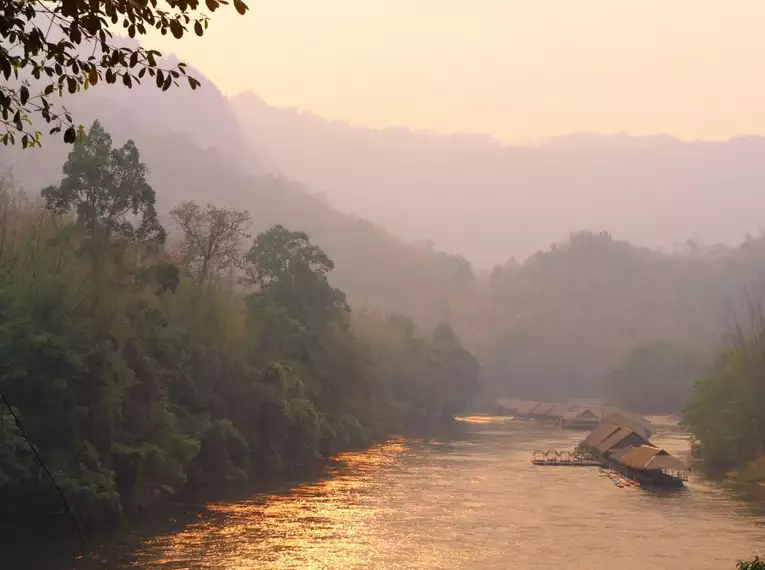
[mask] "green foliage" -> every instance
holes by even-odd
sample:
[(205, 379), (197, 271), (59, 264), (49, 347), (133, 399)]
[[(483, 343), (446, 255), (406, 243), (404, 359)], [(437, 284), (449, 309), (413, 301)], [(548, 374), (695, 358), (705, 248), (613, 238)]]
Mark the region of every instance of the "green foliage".
[(354, 321), (354, 330), (366, 341), (370, 354), (369, 364), (374, 380), (372, 384), (374, 402), (385, 402), (389, 405), (377, 413), (392, 414), (379, 420), (383, 422), (393, 421), (401, 432), (428, 430), (459, 413), (479, 390), (479, 367), (472, 355), (462, 347), (448, 325), (438, 325), (430, 338), (418, 335), (416, 327), (412, 320), (406, 317), (394, 315), (383, 321), (364, 315)]
[[(139, 152), (132, 140), (128, 141), (119, 149), (112, 147), (112, 138), (96, 120), (86, 135), (76, 142), (63, 168), (64, 177), (59, 186), (48, 186), (41, 191), (48, 208), (58, 216), (74, 211), (78, 222), (93, 236), (101, 236), (108, 242), (114, 234), (132, 241), (163, 243), (167, 234), (158, 221), (155, 206), (155, 193), (146, 180), (147, 168), (140, 160)], [(132, 218), (138, 217), (138, 224), (134, 225)]]
[(706, 364), (701, 355), (686, 347), (676, 343), (664, 342), (654, 342), (638, 345), (628, 351), (615, 370), (606, 376), (604, 389), (607, 400), (611, 403), (629, 410), (647, 413), (673, 413), (681, 411), (685, 406), (692, 392), (694, 384), (706, 371)]
[(751, 328), (748, 332), (739, 327), (733, 347), (719, 356), (711, 372), (697, 383), (693, 396), (685, 412), (683, 423), (694, 434), (693, 449), (695, 455), (704, 461), (710, 467), (717, 470), (741, 469), (744, 475), (752, 480), (765, 479), (763, 459), (765, 455), (765, 343), (765, 318), (759, 305), (750, 305)]
[[(145, 182), (137, 150), (129, 144), (115, 152), (108, 135), (97, 125), (72, 149), (61, 186), (44, 190), (47, 206), (44, 210), (5, 185), (0, 193), (0, 386), (14, 405), (29, 436), (68, 497), (78, 520), (91, 525), (109, 523), (190, 488), (221, 487), (304, 467), (338, 450), (365, 445), (396, 430), (431, 427), (450, 420), (477, 390), (478, 366), (449, 327), (440, 326), (430, 338), (418, 336), (411, 321), (364, 316), (365, 331), (354, 328), (345, 295), (327, 281), (334, 262), (303, 233), (277, 226), (256, 236), (242, 263), (248, 287), (237, 287), (230, 253), (240, 251), (246, 213), (209, 207), (207, 212), (225, 212), (195, 227), (207, 239), (219, 220), (234, 222), (225, 248), (215, 249), (204, 280), (190, 257), (146, 248), (143, 220), (156, 221), (153, 192)], [(38, 520), (63, 507), (49, 482), (40, 473), (27, 446), (4, 410), (0, 415), (0, 521)]]
[(737, 570), (765, 570), (765, 561), (761, 560), (757, 555), (753, 560), (747, 561), (742, 560), (738, 562), (736, 566)]
[[(75, 142), (77, 133), (70, 114), (65, 110), (58, 111), (51, 102), (54, 94), (75, 93), (101, 81), (111, 84), (119, 82), (129, 88), (140, 83), (146, 74), (155, 79), (157, 87), (164, 91), (175, 85), (181, 76), (186, 74), (186, 66), (182, 63), (171, 69), (164, 69), (158, 64), (159, 52), (138, 47), (133, 48), (115, 45), (112, 40), (114, 25), (124, 28), (130, 38), (146, 35), (151, 27), (179, 39), (192, 30), (200, 37), (208, 27), (208, 16), (201, 12), (203, 5), (196, 0), (169, 1), (160, 6), (158, 2), (118, 2), (111, 0), (92, 2), (64, 0), (53, 5), (41, 1), (9, 0), (3, 3), (3, 13), (0, 31), (3, 47), (0, 51), (0, 70), (5, 80), (0, 87), (0, 124), (6, 128), (0, 139), (5, 144), (14, 144), (16, 135), (21, 134), (22, 147), (40, 146), (40, 132), (29, 130), (30, 115), (39, 115), (46, 123), (54, 125), (49, 134), (59, 133), (65, 125), (64, 141)], [(212, 12), (229, 2), (205, 0), (204, 6)], [(232, 0), (238, 14), (244, 14), (248, 8), (242, 0)], [(192, 90), (200, 85), (196, 79), (187, 77)]]
[(293, 280), (297, 275), (304, 272), (313, 274), (318, 278), (325, 277), (327, 273), (334, 268), (334, 264), (322, 249), (310, 243), (308, 236), (302, 232), (292, 232), (280, 225), (276, 225), (272, 229), (257, 236), (246, 258), (251, 264), (249, 274), (253, 283), (263, 289), (271, 285)]
[(717, 349), (727, 322), (742, 310), (742, 292), (757, 282), (765, 264), (762, 239), (752, 240), (737, 248), (718, 248), (708, 252), (679, 252), (671, 254), (632, 245), (615, 239), (607, 233), (578, 232), (565, 243), (554, 245), (520, 263), (511, 262), (494, 270), (490, 278), (491, 298), (470, 315), (474, 324), (456, 322), (455, 327), (480, 359), (485, 368), (484, 379), (492, 393), (553, 401), (572, 397), (592, 397), (602, 394), (604, 377), (625, 364), (619, 360), (635, 347), (659, 340), (707, 355)]
[(195, 485), (213, 485), (222, 486), (233, 482), (246, 481), (248, 477), (250, 458), (250, 448), (247, 440), (230, 420), (224, 418), (216, 421), (202, 434), (199, 452), (191, 468), (190, 478)]
[(193, 201), (188, 201), (169, 212), (183, 234), (181, 257), (186, 268), (199, 282), (206, 282), (210, 276), (217, 277), (221, 271), (241, 266), (242, 260), (240, 250), (242, 242), (251, 236), (246, 231), (252, 223), (248, 212), (241, 212), (231, 209), (219, 208), (209, 203), (204, 210)]

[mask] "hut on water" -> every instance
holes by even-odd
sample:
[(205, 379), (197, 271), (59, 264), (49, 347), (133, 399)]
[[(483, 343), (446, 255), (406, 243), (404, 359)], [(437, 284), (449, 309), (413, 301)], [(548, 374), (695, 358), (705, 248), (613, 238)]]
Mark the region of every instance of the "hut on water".
[(498, 405), (500, 412), (510, 415), (514, 415), (518, 412), (518, 408), (523, 402), (522, 400), (515, 398), (497, 398), (496, 401)]
[(684, 472), (688, 469), (684, 462), (673, 456), (664, 450), (648, 443), (637, 446), (628, 446), (610, 454), (611, 458), (619, 464), (621, 470), (628, 476), (638, 480), (642, 483), (648, 483), (665, 486), (680, 486), (687, 478)]
[(596, 408), (574, 406), (560, 418), (561, 424), (563, 428), (584, 429), (593, 429), (601, 421), (601, 416)]
[(538, 421), (543, 421), (548, 420), (548, 412), (554, 408), (556, 404), (552, 403), (541, 402), (529, 412), (529, 417)]
[(557, 403), (547, 412), (546, 417), (550, 421), (561, 423), (562, 419), (575, 405), (571, 403)]
[(603, 420), (620, 427), (627, 428), (637, 434), (647, 441), (652, 435), (652, 424), (646, 419), (622, 410), (615, 411), (603, 416)]
[(648, 439), (644, 437), (641, 433), (636, 433), (628, 427), (622, 426), (617, 423), (611, 423), (610, 418), (601, 422), (585, 439), (582, 443), (583, 447), (588, 448), (590, 452), (597, 456), (604, 457), (608, 454), (623, 448), (648, 443)]
[(670, 486), (682, 485), (686, 477), (683, 472), (686, 468), (684, 463), (650, 442), (651, 430), (642, 422), (628, 414), (614, 414), (602, 420), (580, 445), (581, 449), (605, 464), (623, 472), (627, 476), (647, 484)]
[(520, 419), (531, 419), (531, 414), (534, 409), (539, 405), (539, 402), (522, 401), (516, 411), (516, 417)]
[(624, 427), (628, 427), (648, 440), (651, 434), (651, 425), (649, 421), (641, 417), (616, 407), (608, 406), (601, 406), (587, 407), (573, 406), (569, 411), (565, 413), (561, 419), (561, 426), (576, 429), (593, 429), (602, 421), (612, 417), (611, 423)]

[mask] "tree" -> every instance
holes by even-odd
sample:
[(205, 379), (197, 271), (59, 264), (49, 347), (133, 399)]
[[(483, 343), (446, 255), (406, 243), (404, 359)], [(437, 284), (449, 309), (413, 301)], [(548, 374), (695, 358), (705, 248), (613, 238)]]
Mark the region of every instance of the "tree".
[(204, 210), (193, 201), (183, 203), (170, 212), (172, 217), (183, 233), (182, 255), (185, 262), (197, 281), (201, 283), (228, 267), (238, 267), (242, 265), (241, 241), (251, 236), (246, 232), (252, 223), (248, 212), (222, 208), (209, 204)]
[(251, 304), (275, 306), (310, 330), (318, 332), (331, 323), (340, 323), (349, 310), (344, 293), (328, 284), (327, 275), (334, 267), (334, 263), (321, 248), (313, 244), (304, 232), (293, 232), (278, 224), (269, 230), (257, 235), (246, 257), (247, 282), (257, 287), (257, 291), (251, 298)]
[[(0, 137), (4, 144), (13, 144), (20, 134), (22, 147), (40, 145), (41, 133), (30, 129), (32, 115), (38, 115), (52, 127), (50, 134), (60, 132), (65, 126), (64, 141), (72, 143), (77, 137), (77, 131), (68, 112), (53, 107), (50, 97), (64, 92), (75, 93), (102, 80), (112, 85), (118, 81), (129, 88), (147, 75), (155, 79), (158, 89), (167, 90), (187, 73), (184, 62), (171, 69), (163, 69), (157, 61), (162, 56), (158, 51), (139, 47), (118, 47), (112, 42), (114, 26), (122, 27), (130, 38), (146, 35), (151, 27), (166, 35), (169, 31), (177, 40), (192, 29), (196, 35), (203, 36), (208, 26), (209, 16), (203, 12), (205, 6), (210, 13), (227, 4), (228, 0), (205, 0), (204, 5), (198, 0), (142, 0), (125, 2), (113, 0), (97, 1), (65, 0), (52, 4), (38, 0), (3, 0), (0, 24), (0, 71), (5, 81), (0, 87), (0, 123), (6, 130)], [(238, 14), (244, 14), (248, 8), (242, 0), (232, 0)], [(193, 90), (201, 84), (192, 77), (188, 77), (188, 82)]]
[(247, 255), (247, 259), (250, 263), (249, 270), (250, 282), (263, 289), (273, 284), (287, 280), (294, 280), (295, 275), (301, 268), (305, 268), (319, 277), (323, 277), (334, 268), (334, 264), (322, 249), (311, 243), (306, 233), (297, 231), (293, 232), (280, 225), (276, 225), (269, 230), (258, 235), (255, 239), (253, 245)]
[(308, 236), (302, 232), (292, 232), (279, 225), (257, 235), (246, 257), (247, 282), (257, 288), (247, 299), (251, 321), (267, 326), (267, 330), (260, 326), (255, 326), (262, 331), (253, 335), (259, 339), (260, 351), (276, 360), (284, 357), (297, 360), (308, 360), (307, 355), (330, 337), (336, 324), (345, 331), (348, 324), (347, 315), (349, 310), (344, 293), (329, 284), (326, 275), (334, 267), (334, 263), (321, 248), (310, 243)]
[(41, 191), (48, 209), (59, 216), (75, 211), (77, 222), (94, 238), (101, 238), (107, 243), (114, 234), (134, 242), (153, 243), (163, 243), (167, 235), (157, 219), (155, 207), (155, 192), (146, 180), (147, 168), (140, 160), (139, 152), (133, 141), (129, 140), (120, 148), (113, 148), (111, 137), (97, 120), (85, 136), (76, 142), (63, 168), (64, 177), (58, 186), (48, 186)]

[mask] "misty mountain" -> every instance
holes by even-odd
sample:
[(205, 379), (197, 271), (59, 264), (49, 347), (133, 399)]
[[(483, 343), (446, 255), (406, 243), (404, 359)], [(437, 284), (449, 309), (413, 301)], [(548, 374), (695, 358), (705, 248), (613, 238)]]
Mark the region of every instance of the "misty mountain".
[(379, 222), (406, 239), (433, 240), (439, 247), (456, 252), (485, 267), (502, 262), (511, 256), (524, 257), (581, 229), (606, 229), (619, 238), (644, 246), (672, 248), (690, 238), (709, 243), (738, 244), (747, 232), (756, 233), (765, 218), (765, 159), (765, 138), (740, 138), (722, 142), (685, 142), (665, 136), (633, 137), (626, 135), (573, 134), (532, 146), (506, 146), (485, 135), (436, 135), (402, 128), (377, 130), (324, 120), (309, 113), (273, 107), (249, 92), (230, 100), (252, 146), (291, 177), (326, 195), (338, 209)]
[[(758, 215), (758, 196), (752, 190), (762, 168), (756, 163), (763, 142), (754, 138), (722, 143), (683, 143), (664, 137), (641, 138), (580, 135), (562, 138), (538, 147), (503, 147), (488, 137), (465, 135), (442, 137), (405, 130), (367, 131), (265, 106), (259, 126), (236, 121), (229, 102), (206, 80), (199, 91), (176, 89), (163, 93), (148, 85), (135, 96), (118, 86), (93, 89), (72, 99), (69, 106), (82, 124), (99, 118), (119, 146), (128, 138), (135, 140), (157, 194), (159, 212), (170, 228), (167, 212), (184, 199), (250, 210), (258, 233), (277, 223), (306, 232), (337, 263), (330, 280), (348, 294), (354, 310), (401, 311), (426, 328), (447, 320), (480, 359), (489, 391), (547, 399), (599, 394), (603, 378), (632, 346), (658, 339), (707, 348), (719, 345), (748, 288), (756, 293), (765, 255), (760, 240), (750, 240), (740, 247), (708, 247), (690, 242), (677, 252), (660, 252), (598, 232), (621, 225), (617, 238), (630, 228), (648, 238), (686, 243), (699, 212), (710, 212), (702, 225), (713, 229), (699, 237), (729, 235), (734, 242)], [(31, 193), (59, 181), (69, 147), (50, 137), (41, 149), (0, 148), (0, 165), (13, 168), (16, 179)], [(389, 226), (404, 234), (403, 225), (410, 224), (410, 236), (434, 236), (439, 247), (452, 242), (455, 252), (472, 251), (486, 263), (520, 254), (491, 273), (475, 274), (466, 258), (440, 251), (431, 244), (410, 242), (389, 232), (382, 224), (342, 212), (342, 192), (376, 220), (386, 213)], [(295, 164), (313, 165), (339, 186), (301, 184), (305, 171), (269, 174), (273, 164), (294, 156)], [(490, 197), (491, 186), (478, 184), (498, 172), (510, 179), (537, 179), (538, 183)], [(680, 175), (690, 182), (677, 192), (661, 191), (660, 181)], [(567, 234), (573, 221), (596, 232)], [(329, 142), (356, 139), (350, 150)], [(635, 172), (636, 165), (652, 163), (651, 171)], [(521, 252), (539, 247), (544, 250), (527, 257)], [(717, 188), (738, 188), (727, 195)], [(584, 187), (586, 179), (601, 181)], [(697, 162), (705, 152), (710, 160)]]
[(553, 395), (578, 396), (601, 393), (604, 377), (630, 349), (659, 340), (696, 348), (703, 354), (711, 354), (723, 344), (737, 321), (745, 327), (749, 324), (747, 294), (754, 302), (762, 298), (765, 266), (765, 238), (749, 239), (738, 247), (705, 249), (690, 247), (672, 255), (613, 239), (608, 233), (579, 232), (566, 242), (537, 253), (520, 264), (510, 263), (493, 271), (489, 282), (492, 298), (492, 314), (484, 320), (490, 345), (481, 349), (485, 382), (497, 392), (545, 400)]
[[(445, 298), (472, 281), (472, 270), (467, 262), (425, 246), (405, 243), (377, 224), (342, 213), (299, 184), (283, 176), (266, 174), (267, 159), (251, 149), (223, 95), (196, 70), (189, 70), (202, 81), (201, 89), (192, 92), (186, 85), (163, 92), (147, 82), (129, 91), (121, 86), (99, 85), (64, 101), (78, 123), (88, 126), (96, 119), (100, 120), (118, 147), (128, 139), (133, 139), (149, 169), (149, 180), (157, 194), (157, 209), (164, 223), (172, 230), (167, 212), (182, 201), (189, 200), (248, 210), (254, 221), (253, 233), (263, 231), (276, 224), (307, 232), (313, 241), (327, 251), (338, 267), (331, 276), (334, 284), (348, 293), (356, 308), (404, 312), (431, 326), (445, 310)], [(63, 164), (71, 147), (55, 137), (46, 137), (42, 149), (0, 148), (0, 167), (11, 169), (17, 182), (32, 195), (37, 195), (42, 187), (60, 182)]]

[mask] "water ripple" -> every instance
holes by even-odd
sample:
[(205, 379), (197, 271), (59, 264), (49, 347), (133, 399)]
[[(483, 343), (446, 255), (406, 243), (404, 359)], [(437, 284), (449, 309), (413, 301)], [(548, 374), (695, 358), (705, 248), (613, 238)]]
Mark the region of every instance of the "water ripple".
[[(211, 570), (288, 569), (546, 569), (553, 568), (634, 570), (648, 568), (733, 569), (736, 559), (765, 551), (765, 518), (758, 505), (741, 501), (733, 491), (693, 477), (684, 491), (659, 493), (637, 488), (617, 488), (591, 468), (533, 467), (529, 459), (535, 448), (571, 449), (583, 434), (486, 418), (467, 422), (465, 432), (455, 440), (435, 442), (395, 439), (362, 452), (342, 454), (323, 480), (243, 501), (213, 503), (166, 530), (134, 534), (131, 540), (108, 544), (96, 555), (80, 561), (77, 568), (207, 569)], [(677, 453), (687, 451), (686, 439), (674, 433), (654, 439)]]

